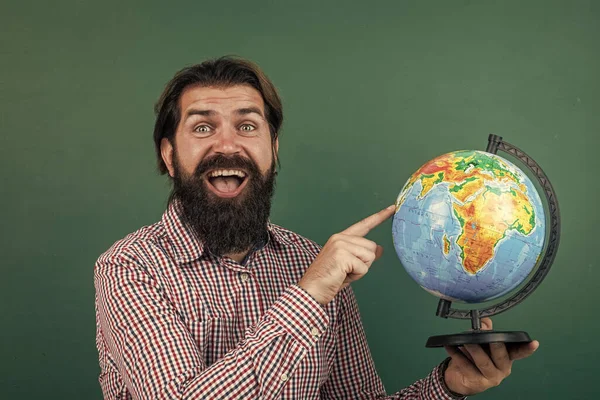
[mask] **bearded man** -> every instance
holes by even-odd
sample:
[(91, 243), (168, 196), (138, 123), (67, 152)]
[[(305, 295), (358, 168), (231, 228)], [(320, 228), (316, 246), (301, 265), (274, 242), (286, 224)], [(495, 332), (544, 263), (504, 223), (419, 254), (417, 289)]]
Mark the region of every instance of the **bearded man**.
[[(101, 370), (99, 380), (105, 399), (453, 399), (480, 392), (500, 383), (510, 373), (513, 360), (531, 355), (538, 345), (537, 341), (507, 351), (505, 344), (493, 344), (487, 352), (477, 345), (447, 349), (450, 355), (424, 378), (388, 397), (374, 367), (350, 283), (364, 276), (381, 253), (381, 247), (363, 236), (393, 214), (393, 205), (332, 236), (324, 247), (268, 221), (278, 162), (278, 137), (283, 119), (281, 101), (273, 84), (255, 64), (243, 59), (223, 57), (180, 70), (167, 85), (157, 104), (154, 137), (160, 173), (168, 173), (174, 187), (162, 220), (130, 234), (101, 255), (95, 266), (97, 345)], [(483, 319), (483, 324), (491, 329), (491, 320)]]

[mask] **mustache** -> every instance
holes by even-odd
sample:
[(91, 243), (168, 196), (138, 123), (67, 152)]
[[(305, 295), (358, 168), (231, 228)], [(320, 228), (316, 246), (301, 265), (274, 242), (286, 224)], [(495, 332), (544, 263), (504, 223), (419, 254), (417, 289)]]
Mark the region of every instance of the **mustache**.
[(218, 154), (204, 159), (197, 165), (194, 174), (196, 177), (200, 177), (210, 170), (217, 169), (241, 169), (247, 172), (249, 176), (255, 176), (259, 175), (259, 169), (255, 162), (248, 158), (238, 155), (226, 156)]

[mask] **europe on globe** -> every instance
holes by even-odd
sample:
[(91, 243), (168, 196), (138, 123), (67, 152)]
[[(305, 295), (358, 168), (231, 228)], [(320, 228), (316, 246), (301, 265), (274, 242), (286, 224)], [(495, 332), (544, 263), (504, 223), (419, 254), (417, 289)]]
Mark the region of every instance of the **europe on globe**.
[(539, 194), (531, 181), (517, 166), (497, 155), (477, 150), (464, 150), (444, 154), (426, 163), (409, 178), (398, 196), (392, 227), (394, 247), (402, 264), (410, 276), (424, 289), (440, 298), (454, 302), (477, 303), (495, 299), (513, 290), (527, 278), (539, 259), (544, 245), (546, 230), (545, 214)]

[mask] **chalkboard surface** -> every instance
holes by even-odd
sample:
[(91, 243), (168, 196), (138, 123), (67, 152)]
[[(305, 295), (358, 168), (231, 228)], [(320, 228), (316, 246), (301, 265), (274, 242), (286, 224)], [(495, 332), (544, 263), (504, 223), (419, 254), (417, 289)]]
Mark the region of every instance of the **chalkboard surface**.
[[(234, 54), (257, 61), (275, 83), (283, 97), (285, 121), (280, 140), (281, 166), (271, 220), (323, 244), (330, 235), (393, 202), (410, 174), (429, 159), (454, 149), (485, 149), (488, 134), (495, 133), (529, 153), (543, 167), (555, 187), (560, 203), (563, 223), (561, 245), (551, 272), (537, 291), (521, 305), (493, 319), (498, 329), (527, 331), (542, 344), (535, 356), (515, 364), (512, 375), (499, 387), (481, 395), (481, 399), (590, 399), (599, 396), (600, 321), (596, 317), (600, 276), (598, 233), (600, 102), (600, 3), (591, 0), (469, 1), (241, 1), (213, 2), (115, 1), (87, 2), (68, 0), (56, 2), (8, 1), (0, 13), (0, 189), (0, 272), (0, 398), (101, 399), (95, 341), (93, 266), (97, 257), (122, 236), (160, 219), (170, 188), (167, 180), (156, 173), (152, 139), (153, 106), (163, 87), (178, 69), (211, 57)], [(446, 356), (443, 349), (425, 349), (426, 337), (469, 329), (468, 321), (446, 320), (434, 316), (437, 300), (412, 282), (393, 250), (390, 220), (368, 235), (387, 249), (368, 275), (354, 285), (375, 363), (390, 394), (425, 375)]]

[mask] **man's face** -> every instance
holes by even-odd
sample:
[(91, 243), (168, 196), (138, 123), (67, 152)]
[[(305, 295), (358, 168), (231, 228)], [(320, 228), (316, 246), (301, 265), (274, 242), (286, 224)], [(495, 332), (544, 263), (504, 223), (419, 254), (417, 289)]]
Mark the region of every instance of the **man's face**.
[(181, 203), (183, 219), (214, 254), (220, 255), (244, 252), (264, 238), (274, 184), (275, 163), (274, 156), (278, 143), (273, 148), (261, 94), (250, 86), (241, 85), (224, 88), (204, 87), (192, 87), (185, 90), (180, 99), (181, 118), (172, 143), (164, 138), (161, 144), (162, 157), (174, 182), (173, 196)]
[[(208, 87), (191, 87), (185, 90), (180, 99), (180, 121), (174, 138), (178, 165), (185, 176), (192, 176), (201, 162), (206, 159), (219, 155), (226, 156), (239, 156), (254, 162), (263, 176), (273, 167), (273, 148), (268, 123), (265, 117), (264, 104), (261, 94), (249, 85), (238, 85), (224, 88)], [(248, 180), (245, 170), (209, 170), (202, 178), (212, 194), (221, 198), (233, 198), (244, 195)], [(173, 161), (175, 154), (173, 147), (167, 139), (163, 139), (161, 146), (162, 155), (171, 176), (175, 177), (175, 167)], [(278, 141), (275, 142), (275, 153), (278, 148)]]

